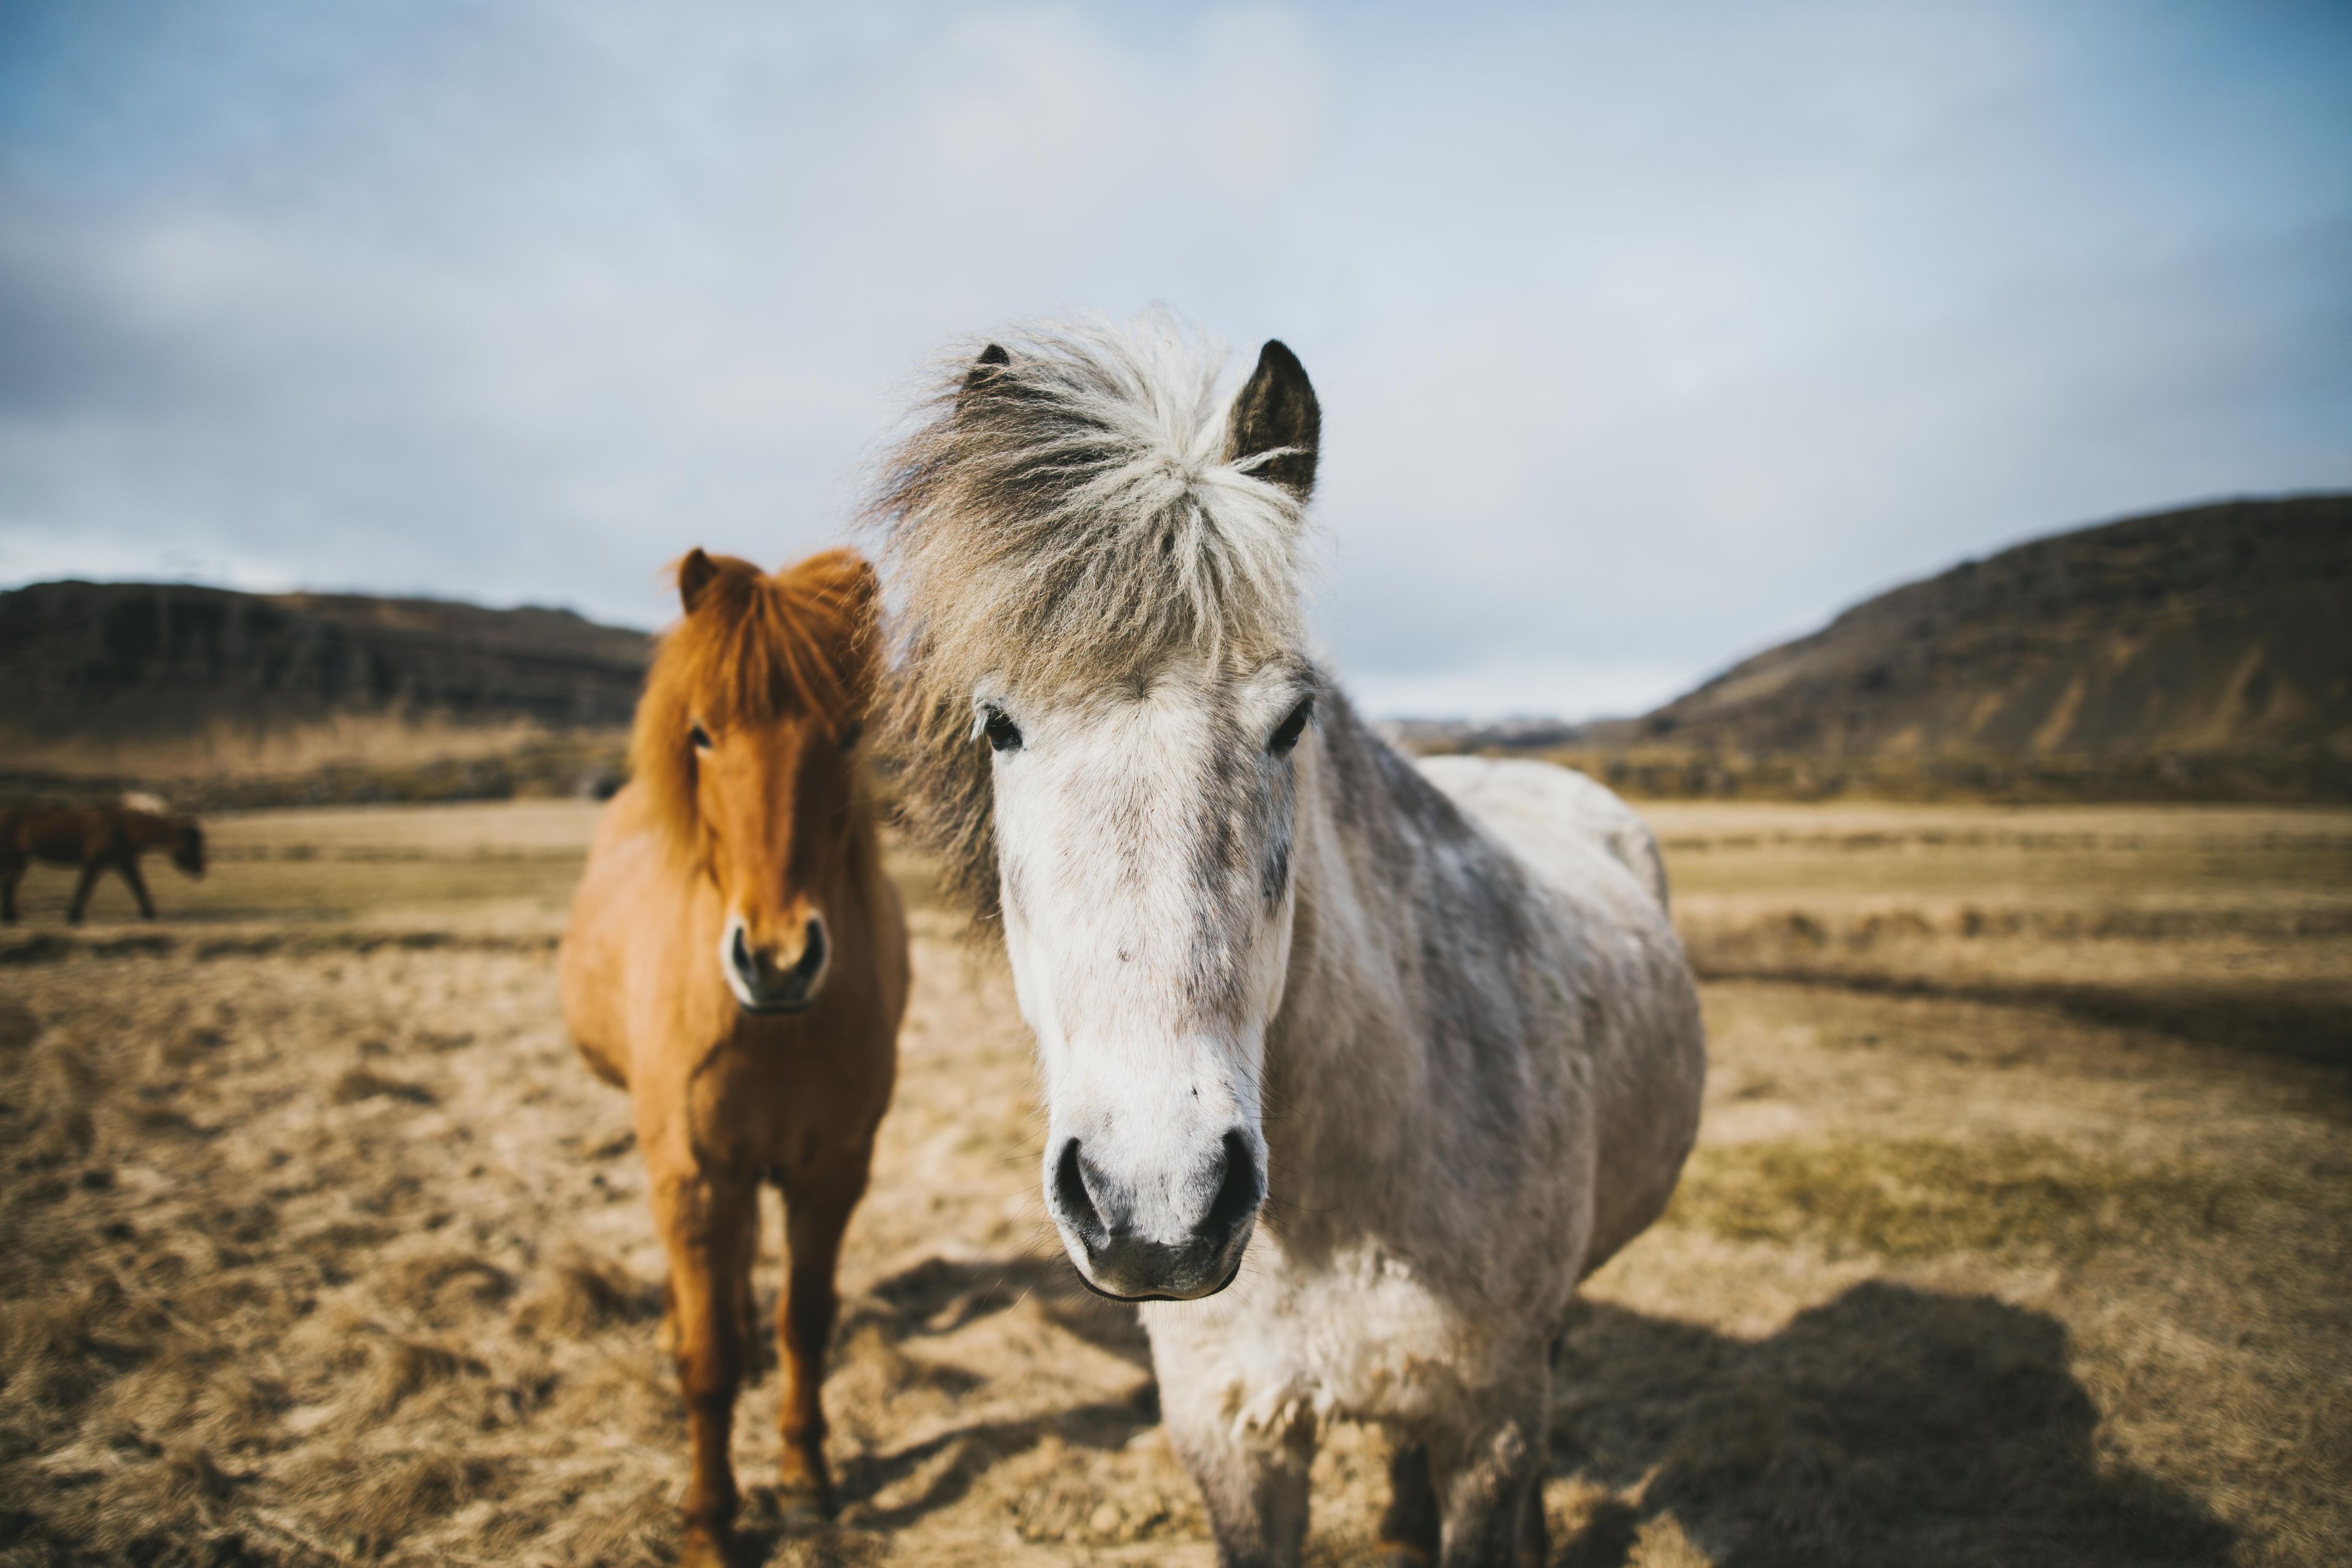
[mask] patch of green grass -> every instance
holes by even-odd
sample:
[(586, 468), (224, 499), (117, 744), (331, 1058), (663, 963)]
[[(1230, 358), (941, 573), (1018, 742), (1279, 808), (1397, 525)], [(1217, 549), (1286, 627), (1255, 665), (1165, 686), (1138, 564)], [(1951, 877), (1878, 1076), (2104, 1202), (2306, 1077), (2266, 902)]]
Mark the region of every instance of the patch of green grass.
[(2257, 1205), (2274, 1200), (2320, 1202), (2324, 1195), (2272, 1171), (2226, 1168), (2200, 1163), (2158, 1163), (2084, 1152), (2042, 1138), (2007, 1137), (1971, 1142), (1864, 1139), (1748, 1143), (1697, 1151), (1686, 1170), (1665, 1220), (1740, 1241), (1814, 1242), (1834, 1254), (1871, 1253), (1892, 1259), (1916, 1259), (1964, 1252), (2045, 1251), (2074, 1256), (2105, 1247), (2165, 1243), (2184, 1229), (2229, 1230), (2240, 1227)]

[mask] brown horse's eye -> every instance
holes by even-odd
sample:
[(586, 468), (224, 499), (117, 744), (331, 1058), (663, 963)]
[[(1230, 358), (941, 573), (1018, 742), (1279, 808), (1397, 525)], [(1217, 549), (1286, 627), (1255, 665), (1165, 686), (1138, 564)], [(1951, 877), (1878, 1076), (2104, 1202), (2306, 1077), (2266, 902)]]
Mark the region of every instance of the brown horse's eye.
[(689, 726), (688, 738), (690, 745), (698, 751), (709, 751), (713, 743), (711, 737), (706, 729), (697, 721)]
[(1287, 755), (1295, 747), (1311, 716), (1313, 705), (1312, 696), (1303, 699), (1292, 709), (1267, 742), (1268, 751), (1276, 757)]

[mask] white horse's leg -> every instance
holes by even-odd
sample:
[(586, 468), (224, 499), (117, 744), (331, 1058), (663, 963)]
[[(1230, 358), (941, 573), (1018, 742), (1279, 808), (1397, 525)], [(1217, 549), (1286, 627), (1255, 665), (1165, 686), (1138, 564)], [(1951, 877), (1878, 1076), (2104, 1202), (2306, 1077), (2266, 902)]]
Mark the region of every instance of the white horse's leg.
[(1247, 1426), (1237, 1433), (1232, 1415), (1220, 1412), (1214, 1378), (1186, 1379), (1172, 1385), (1163, 1373), (1161, 1393), (1163, 1422), (1177, 1450), (1202, 1494), (1222, 1568), (1295, 1568), (1300, 1557), (1308, 1521), (1309, 1476), (1315, 1446), (1312, 1421), (1301, 1418), (1268, 1430)]
[(1539, 1489), (1546, 1466), (1549, 1369), (1545, 1357), (1532, 1357), (1526, 1378), (1512, 1388), (1496, 1390), (1470, 1413), (1465, 1426), (1432, 1445), (1431, 1460), (1442, 1519), (1441, 1568), (1517, 1568), (1531, 1548), (1538, 1564), (1543, 1549)]
[(1429, 1568), (1436, 1563), (1441, 1526), (1437, 1502), (1431, 1479), (1428, 1447), (1417, 1436), (1398, 1435), (1390, 1465), (1391, 1500), (1379, 1530), (1383, 1568)]

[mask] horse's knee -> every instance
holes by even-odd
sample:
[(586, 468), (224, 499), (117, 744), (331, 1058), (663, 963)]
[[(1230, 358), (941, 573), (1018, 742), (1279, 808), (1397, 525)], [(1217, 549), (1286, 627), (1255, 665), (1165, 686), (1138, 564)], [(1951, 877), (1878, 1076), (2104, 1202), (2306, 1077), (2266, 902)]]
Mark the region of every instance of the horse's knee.
[(1527, 1357), (1496, 1369), (1501, 1378), (1454, 1413), (1451, 1420), (1430, 1431), (1427, 1473), (1441, 1526), (1437, 1562), (1444, 1568), (1514, 1568), (1527, 1561), (1542, 1562), (1541, 1481), (1547, 1467), (1550, 1376), (1549, 1356), (1532, 1349)]
[[(1444, 1568), (1517, 1568), (1530, 1540), (1529, 1508), (1540, 1509), (1539, 1489), (1544, 1465), (1544, 1437), (1541, 1418), (1515, 1415), (1491, 1422), (1453, 1446), (1436, 1486), (1442, 1517), (1442, 1563)], [(1541, 1531), (1539, 1513), (1532, 1531), (1539, 1541)]]
[(1521, 1562), (1536, 1568), (1548, 1568), (1549, 1559), (1549, 1532), (1544, 1503), (1543, 1471), (1539, 1465), (1525, 1488), (1519, 1550)]
[(1202, 1493), (1218, 1550), (1220, 1568), (1292, 1568), (1299, 1561), (1307, 1531), (1315, 1435), (1311, 1419), (1305, 1416), (1272, 1426), (1236, 1432), (1232, 1423), (1210, 1413), (1187, 1410), (1180, 1397), (1162, 1412), (1172, 1441)]
[(666, 1295), (665, 1326), (679, 1374), (682, 1392), (690, 1405), (733, 1399), (740, 1389), (745, 1368), (747, 1337), (742, 1318), (741, 1292), (722, 1279), (704, 1279), (687, 1289), (679, 1289), (674, 1277)]
[(691, 1405), (734, 1399), (743, 1380), (746, 1346), (739, 1315), (740, 1303), (725, 1293), (714, 1296), (709, 1311), (679, 1316), (674, 1321), (675, 1352), (683, 1394)]

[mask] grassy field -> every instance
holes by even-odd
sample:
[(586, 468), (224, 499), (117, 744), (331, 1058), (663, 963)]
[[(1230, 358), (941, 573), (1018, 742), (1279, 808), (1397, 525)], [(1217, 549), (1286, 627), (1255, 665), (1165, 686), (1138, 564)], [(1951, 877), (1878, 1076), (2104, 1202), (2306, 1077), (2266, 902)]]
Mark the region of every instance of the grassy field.
[[(1594, 1278), (1563, 1351), (1548, 1498), (1558, 1564), (2343, 1563), (2352, 1537), (2352, 811), (2245, 808), (1674, 806), (1652, 806), (1705, 992), (1714, 1063), (1701, 1145), (1667, 1220)], [(222, 817), (203, 883), (150, 865), (163, 920), (142, 924), (112, 886), (78, 933), (59, 923), (67, 874), (34, 872), (26, 922), (0, 942), (0, 1564), (655, 1563), (674, 1544), (684, 1419), (655, 1339), (659, 1266), (624, 1102), (572, 1060), (555, 1016), (551, 950), (594, 808), (536, 804)], [(848, 1300), (827, 1392), (848, 1507), (831, 1529), (752, 1513), (751, 1556), (772, 1563), (1209, 1563), (1199, 1507), (1155, 1423), (1147, 1354), (1131, 1318), (1079, 1292), (1041, 1219), (1029, 1049), (999, 969), (967, 954), (911, 862), (919, 970), (900, 1091), (844, 1268)], [(1381, 1502), (1382, 1438), (1341, 1426), (1320, 1459), (1313, 1561), (1360, 1562)], [(737, 1457), (752, 1481), (774, 1458), (772, 1374), (743, 1404)]]

